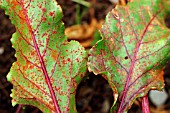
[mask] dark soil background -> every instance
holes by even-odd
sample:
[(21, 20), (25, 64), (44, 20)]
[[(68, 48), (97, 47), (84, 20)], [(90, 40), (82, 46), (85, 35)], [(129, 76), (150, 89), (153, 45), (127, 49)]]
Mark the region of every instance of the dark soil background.
[[(19, 109), (18, 105), (14, 107), (12, 107), (11, 103), (11, 99), (10, 95), (12, 87), (12, 84), (7, 81), (6, 78), (7, 73), (8, 73), (13, 62), (17, 59), (14, 57), (15, 51), (12, 47), (10, 40), (12, 35), (15, 31), (15, 28), (11, 23), (7, 15), (5, 15), (3, 10), (0, 9), (0, 113), (14, 113)], [(81, 113), (109, 113), (109, 110), (113, 102), (113, 93), (110, 87), (105, 79), (100, 76), (96, 76), (92, 73), (90, 73), (88, 78), (85, 80), (81, 82), (81, 83), (78, 87), (76, 96), (77, 104), (77, 110)], [(81, 24), (86, 23), (90, 23), (90, 21), (94, 18), (98, 20), (103, 20), (105, 17), (107, 12), (111, 10), (114, 6), (112, 3), (107, 0), (86, 0), (93, 5), (90, 8), (80, 5), (80, 12), (86, 11), (85, 12), (85, 13), (81, 20)], [(71, 1), (72, 0), (58, 0), (59, 4), (62, 6), (64, 15), (63, 21), (64, 21), (66, 27), (73, 26), (76, 22), (76, 10), (77, 5), (76, 3)], [(166, 90), (169, 95), (170, 93), (170, 77), (169, 79), (170, 70), (169, 72), (170, 67), (170, 63), (168, 64), (165, 70), (165, 74)], [(25, 109), (21, 109), (20, 113), (41, 113), (41, 111), (36, 108), (32, 106), (25, 106)], [(129, 112), (132, 113), (141, 113), (139, 101), (141, 100), (139, 99), (134, 104)], [(157, 113), (167, 113), (170, 108), (170, 97), (165, 104)], [(156, 108), (154, 104), (151, 103), (152, 108), (153, 108), (152, 112), (156, 113), (157, 108)], [(170, 19), (166, 19), (167, 23), (167, 26), (170, 22)]]

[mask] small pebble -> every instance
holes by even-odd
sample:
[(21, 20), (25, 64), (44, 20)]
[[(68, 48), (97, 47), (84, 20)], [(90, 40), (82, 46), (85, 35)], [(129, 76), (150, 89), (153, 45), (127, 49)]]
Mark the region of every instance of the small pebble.
[(4, 52), (4, 48), (2, 47), (0, 47), (0, 54), (1, 56)]
[(149, 96), (151, 100), (153, 103), (154, 104), (158, 107), (164, 104), (166, 101), (168, 97), (168, 95), (165, 90), (161, 91), (153, 90), (151, 90), (149, 94)]

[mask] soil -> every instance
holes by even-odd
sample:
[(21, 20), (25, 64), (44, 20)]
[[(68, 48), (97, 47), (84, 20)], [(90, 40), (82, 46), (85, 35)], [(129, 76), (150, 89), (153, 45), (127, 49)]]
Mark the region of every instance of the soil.
[[(18, 106), (12, 107), (10, 93), (11, 95), (12, 84), (7, 81), (6, 76), (9, 71), (12, 64), (16, 59), (14, 56), (15, 52), (10, 41), (11, 38), (13, 33), (15, 32), (15, 28), (11, 23), (8, 16), (6, 15), (2, 9), (0, 9), (0, 113), (15, 113), (19, 107)], [(109, 110), (113, 102), (113, 93), (110, 87), (105, 79), (100, 76), (96, 76), (92, 73), (90, 73), (88, 78), (87, 79), (82, 81), (78, 87), (76, 95), (77, 109), (79, 113), (109, 113)], [(105, 17), (108, 11), (110, 11), (114, 6), (112, 3), (107, 0), (86, 0), (90, 2), (92, 5), (91, 9), (81, 5), (80, 6), (80, 12), (85, 12), (85, 13), (80, 22), (81, 24), (86, 23), (90, 23), (91, 19), (95, 18), (98, 20), (103, 20)], [(59, 4), (62, 6), (64, 15), (63, 20), (65, 24), (66, 27), (72, 26), (72, 25), (76, 24), (76, 14), (77, 8), (76, 10), (77, 5), (76, 3), (71, 1), (72, 0), (58, 0)], [(170, 86), (169, 77), (170, 73), (169, 68), (170, 70), (170, 63), (168, 64), (165, 70), (165, 74), (166, 92), (170, 92), (169, 88)], [(32, 106), (25, 106), (25, 109), (21, 109), (20, 113), (41, 113), (41, 111), (36, 108)], [(139, 104), (134, 104), (129, 112), (132, 113), (137, 113), (141, 112)], [(165, 111), (169, 110), (170, 102), (170, 95), (167, 101), (161, 111)], [(151, 103), (152, 107), (156, 109), (156, 107)], [(170, 20), (169, 22), (167, 18), (167, 23), (170, 23)]]

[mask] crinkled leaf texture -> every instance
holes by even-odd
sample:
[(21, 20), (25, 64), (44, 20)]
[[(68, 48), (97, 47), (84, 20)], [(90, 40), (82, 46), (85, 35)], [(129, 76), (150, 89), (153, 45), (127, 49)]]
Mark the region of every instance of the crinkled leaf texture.
[(8, 75), (7, 76), (8, 80), (12, 82), (13, 86), (12, 94), (12, 104), (28, 104), (36, 106), (44, 112), (49, 113), (56, 112), (54, 105), (55, 100), (59, 107), (62, 113), (75, 113), (76, 111), (75, 98), (76, 88), (81, 79), (85, 75), (87, 68), (86, 64), (87, 62), (87, 55), (84, 49), (79, 43), (75, 41), (67, 42), (67, 38), (64, 34), (64, 25), (61, 20), (62, 18), (62, 11), (60, 7), (55, 0), (0, 0), (0, 6), (5, 10), (7, 15), (9, 15), (12, 22), (16, 28), (16, 32), (17, 33), (13, 34), (11, 41), (16, 51), (15, 57), (16, 55), (17, 61), (13, 65)]
[(105, 22), (100, 31), (103, 39), (98, 42), (89, 52), (88, 69), (96, 74), (100, 74), (107, 79), (114, 92), (115, 101), (113, 106), (110, 112), (115, 112), (120, 113), (127, 112), (130, 107), (137, 97), (141, 97), (147, 94), (150, 89), (156, 89), (160, 90), (164, 87), (164, 83), (162, 71), (163, 67), (167, 61), (170, 57), (170, 29), (167, 28), (165, 24), (164, 19), (167, 15), (169, 11), (165, 9), (166, 3), (163, 5), (161, 0), (135, 0), (126, 6), (118, 6), (110, 12), (108, 14), (106, 18)]

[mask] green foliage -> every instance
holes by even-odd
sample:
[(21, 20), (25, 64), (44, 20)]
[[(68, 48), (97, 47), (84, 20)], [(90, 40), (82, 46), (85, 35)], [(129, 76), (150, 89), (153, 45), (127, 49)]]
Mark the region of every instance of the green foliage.
[(114, 92), (114, 96), (115, 100), (111, 112), (116, 112), (120, 113), (127, 112), (137, 97), (142, 97), (147, 94), (149, 90), (154, 89), (161, 90), (164, 86), (162, 71), (165, 64), (170, 57), (170, 29), (167, 28), (164, 21), (165, 17), (170, 13), (170, 7), (169, 9), (170, 0), (134, 0), (126, 6), (118, 6), (110, 12), (108, 14), (104, 24), (100, 31), (103, 38), (93, 46), (89, 53), (88, 64), (87, 61), (87, 55), (85, 50), (78, 42), (74, 41), (68, 42), (67, 38), (64, 34), (64, 26), (61, 21), (62, 17), (62, 12), (60, 7), (55, 0), (0, 0), (0, 6), (4, 9), (16, 28), (16, 32), (12, 37), (11, 41), (16, 51), (15, 57), (16, 55), (17, 60), (13, 65), (7, 77), (8, 80), (12, 82), (13, 86), (12, 93), (12, 105), (21, 104), (29, 104), (37, 107), (46, 113), (50, 113), (54, 112), (61, 113), (73, 113), (77, 112), (75, 105), (75, 94), (77, 86), (81, 80), (85, 75), (87, 67), (86, 62), (88, 65), (88, 69), (96, 74), (102, 74), (108, 81)]
[(164, 83), (162, 71), (163, 67), (167, 61), (170, 57), (170, 30), (166, 26), (164, 20), (167, 15), (167, 11), (165, 5), (162, 4), (162, 1), (158, 0), (135, 0), (126, 6), (118, 6), (110, 12), (108, 14), (106, 18), (105, 22), (100, 31), (103, 39), (96, 44), (90, 51), (89, 54), (88, 69), (96, 74), (102, 74), (108, 81), (114, 92), (115, 101), (113, 106), (111, 112), (119, 112), (117, 113), (127, 112), (137, 97), (142, 97), (147, 94), (150, 89), (156, 89), (160, 90), (164, 87)]
[(33, 105), (37, 107), (46, 113), (50, 113), (60, 111), (63, 113), (69, 112), (74, 113), (76, 112), (75, 101), (75, 95), (77, 86), (86, 72), (87, 55), (83, 47), (79, 43), (75, 41), (67, 42), (67, 39), (64, 34), (64, 26), (61, 21), (62, 17), (62, 12), (60, 6), (53, 0), (32, 0), (31, 2), (27, 0), (2, 0), (0, 5), (6, 12), (9, 16), (16, 28), (16, 33), (12, 37), (12, 44), (16, 51), (15, 57), (16, 55), (17, 61), (13, 65), (8, 75), (7, 74), (7, 79), (12, 82), (13, 86), (12, 95), (12, 104), (28, 104)]

